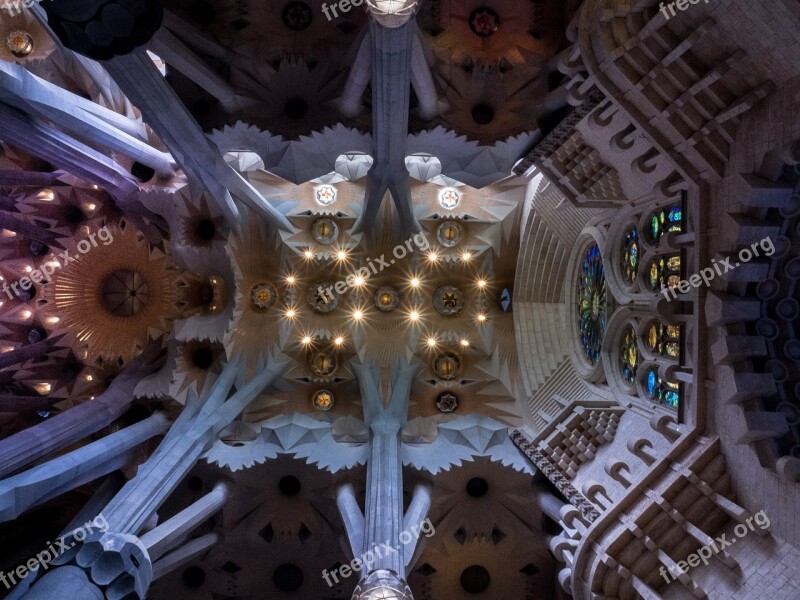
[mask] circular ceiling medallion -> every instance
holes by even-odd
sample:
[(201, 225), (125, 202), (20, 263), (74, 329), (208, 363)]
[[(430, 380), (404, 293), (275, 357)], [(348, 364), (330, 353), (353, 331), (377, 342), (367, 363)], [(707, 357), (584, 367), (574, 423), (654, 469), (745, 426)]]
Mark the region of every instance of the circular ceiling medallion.
[(464, 231), (461, 225), (455, 221), (445, 221), (440, 224), (437, 230), (437, 239), (441, 245), (447, 248), (451, 248), (456, 246), (463, 240)]
[(30, 55), (33, 51), (35, 46), (33, 37), (28, 32), (21, 30), (14, 30), (9, 33), (6, 40), (6, 45), (9, 51), (17, 58), (24, 58)]
[(328, 411), (334, 406), (334, 396), (332, 392), (328, 390), (318, 390), (313, 397), (313, 404), (316, 409), (322, 411)]
[(336, 202), (337, 192), (333, 186), (329, 185), (318, 186), (315, 192), (315, 196), (317, 203), (323, 206), (329, 206)]
[(394, 311), (400, 305), (400, 295), (397, 289), (390, 286), (386, 286), (378, 289), (374, 296), (374, 304), (380, 311), (388, 313)]
[(454, 285), (447, 284), (441, 286), (434, 291), (432, 299), (435, 310), (440, 314), (444, 316), (453, 316), (457, 315), (463, 310), (465, 302), (464, 294)]
[(312, 235), (315, 240), (321, 244), (326, 245), (332, 244), (337, 240), (339, 232), (337, 224), (332, 219), (324, 218), (316, 221), (312, 227)]
[(310, 308), (316, 312), (322, 314), (326, 314), (334, 311), (339, 305), (341, 301), (341, 295), (336, 292), (334, 285), (331, 281), (320, 281), (310, 286), (307, 293), (307, 301)]
[(268, 309), (275, 304), (277, 297), (277, 290), (272, 284), (266, 283), (261, 283), (253, 287), (251, 291), (251, 301), (254, 306), (261, 309)]
[(498, 13), (492, 9), (486, 6), (475, 9), (471, 14), (469, 20), (470, 28), (477, 36), (486, 38), (491, 36), (498, 31), (500, 24), (500, 19)]
[(461, 369), (461, 360), (459, 356), (452, 352), (448, 352), (438, 356), (435, 361), (434, 366), (434, 370), (436, 374), (441, 380), (448, 381), (454, 380), (459, 376)]
[(148, 294), (148, 283), (141, 274), (130, 270), (116, 270), (102, 282), (102, 296), (105, 307), (115, 316), (124, 317), (134, 316), (142, 311), (147, 304)]
[(440, 193), (439, 202), (442, 207), (448, 210), (452, 210), (456, 208), (460, 202), (461, 198), (461, 194), (453, 188), (449, 188), (444, 190)]
[(442, 392), (437, 398), (436, 405), (439, 411), (443, 413), (452, 413), (458, 408), (458, 400), (456, 395), (451, 392)]
[(288, 3), (284, 8), (282, 12), (282, 19), (285, 26), (292, 31), (302, 31), (308, 28), (311, 24), (313, 20), (313, 14), (310, 6), (304, 2), (294, 1)]
[(321, 351), (312, 355), (309, 361), (309, 365), (314, 375), (324, 378), (332, 376), (336, 371), (338, 367), (338, 361), (335, 354), (328, 351)]

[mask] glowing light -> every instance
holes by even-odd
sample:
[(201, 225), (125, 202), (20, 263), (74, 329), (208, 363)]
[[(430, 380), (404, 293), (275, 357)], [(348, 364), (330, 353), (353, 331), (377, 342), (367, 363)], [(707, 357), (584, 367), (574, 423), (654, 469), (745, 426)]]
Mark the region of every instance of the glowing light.
[(32, 266), (28, 265), (26, 265), (24, 269), (27, 273), (31, 273), (33, 270)]
[(31, 317), (32, 315), (31, 311), (29, 310), (25, 310), (20, 313), (23, 319), (27, 319)]
[(429, 347), (433, 348), (434, 347), (437, 345), (437, 341), (435, 338), (431, 337), (429, 337), (426, 342), (428, 346)]
[(313, 251), (309, 249), (306, 249), (304, 253), (304, 257), (309, 260), (313, 259), (314, 257), (315, 256)]
[(39, 394), (43, 395), (48, 394), (51, 390), (51, 384), (47, 383), (41, 383), (34, 385), (34, 387), (37, 391)]
[(414, 310), (409, 315), (410, 320), (414, 322), (417, 322), (420, 318), (420, 314), (418, 311)]
[(346, 251), (344, 250), (339, 250), (337, 253), (337, 259), (340, 261), (344, 261), (346, 260), (348, 256)]
[(477, 318), (478, 322), (484, 323), (487, 319), (487, 316), (483, 313), (479, 313), (476, 318)]
[(87, 381), (93, 381), (93, 377), (90, 373), (88, 376), (87, 374), (85, 378), (86, 380)]
[(465, 348), (467, 348), (471, 345), (470, 344), (469, 340), (465, 339), (463, 339), (460, 341), (460, 345)]
[(296, 277), (292, 275), (290, 275), (286, 277), (286, 283), (289, 285), (294, 285), (296, 282)]
[(469, 252), (463, 252), (461, 256), (462, 261), (467, 262), (471, 260), (472, 256), (473, 255)]
[(42, 189), (37, 196), (38, 199), (49, 202), (55, 200), (55, 195), (53, 191), (49, 189)]
[(335, 338), (334, 342), (336, 346), (340, 346), (344, 344), (345, 340), (344, 337), (340, 336), (336, 338)]
[(60, 318), (58, 317), (49, 317), (46, 321), (50, 324), (57, 324), (60, 320)]
[(429, 261), (434, 262), (438, 261), (438, 255), (435, 251), (431, 251), (427, 256)]
[(98, 190), (99, 188), (99, 186), (95, 184), (91, 186), (93, 188), (91, 189)]
[(94, 203), (88, 203), (86, 206), (87, 210), (90, 211), (90, 212), (95, 210), (96, 208), (96, 204)]
[(310, 336), (306, 336), (302, 338), (301, 343), (304, 345), (309, 345), (312, 343), (312, 339)]
[(333, 186), (328, 185), (324, 185), (317, 188), (315, 192), (316, 201), (323, 206), (328, 206), (336, 202), (337, 192)]
[(297, 315), (295, 309), (290, 308), (286, 310), (285, 315), (287, 319), (294, 319)]
[(361, 310), (356, 309), (353, 313), (353, 316), (354, 320), (359, 321), (363, 318), (364, 314)]
[(412, 287), (416, 288), (420, 286), (421, 284), (421, 282), (419, 278), (415, 277), (411, 279), (410, 284)]
[(477, 282), (477, 286), (482, 289), (486, 287), (488, 282), (484, 279), (478, 279)]
[(12, 230), (3, 229), (3, 236), (6, 237), (14, 237), (16, 236), (16, 232), (10, 231)]
[(362, 287), (366, 282), (365, 278), (363, 276), (357, 275), (354, 279), (354, 283), (356, 287)]
[(456, 208), (460, 202), (461, 198), (461, 194), (454, 189), (450, 188), (442, 190), (439, 197), (439, 202), (442, 207), (448, 210), (452, 210)]

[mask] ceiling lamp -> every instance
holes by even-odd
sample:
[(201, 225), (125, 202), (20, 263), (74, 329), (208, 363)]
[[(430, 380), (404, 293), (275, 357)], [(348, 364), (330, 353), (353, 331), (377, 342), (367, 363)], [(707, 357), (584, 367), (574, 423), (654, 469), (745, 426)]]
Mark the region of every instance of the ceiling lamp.
[(448, 352), (438, 356), (434, 364), (434, 370), (438, 378), (445, 381), (451, 381), (456, 379), (460, 375), (462, 365), (460, 357), (454, 353)]
[(337, 189), (330, 185), (323, 185), (316, 188), (315, 195), (317, 203), (323, 206), (329, 206), (336, 202), (337, 196)]
[(456, 208), (460, 202), (461, 198), (461, 194), (453, 188), (448, 188), (441, 191), (439, 197), (439, 202), (442, 207), (448, 210), (452, 210)]
[(357, 585), (353, 593), (351, 600), (414, 600), (410, 589), (406, 582), (398, 576), (395, 571), (383, 569), (379, 569), (372, 572)]
[(417, 0), (367, 0), (367, 4), (375, 20), (386, 28), (398, 28), (406, 24), (415, 12), (418, 3)]
[(313, 374), (318, 377), (324, 378), (332, 376), (336, 371), (338, 367), (338, 361), (334, 353), (326, 351), (321, 351), (312, 355), (309, 361), (309, 365)]

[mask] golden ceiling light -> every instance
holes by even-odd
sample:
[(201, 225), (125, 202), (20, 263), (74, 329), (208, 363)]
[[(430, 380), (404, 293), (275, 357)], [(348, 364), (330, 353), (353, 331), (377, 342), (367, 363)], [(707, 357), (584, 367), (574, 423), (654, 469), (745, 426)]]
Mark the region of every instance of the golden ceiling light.
[(410, 285), (415, 288), (419, 287), (421, 284), (421, 280), (417, 277), (413, 277), (410, 281)]
[(463, 252), (461, 256), (462, 261), (467, 262), (471, 260), (472, 256), (473, 255), (469, 252)]
[(49, 202), (55, 200), (55, 194), (52, 190), (48, 189), (43, 189), (37, 194), (37, 198), (40, 200)]
[(360, 309), (356, 309), (353, 313), (353, 317), (355, 321), (359, 321), (363, 318), (364, 314)]
[(428, 253), (427, 257), (430, 262), (437, 262), (439, 258), (438, 254), (434, 251), (432, 251)]
[(356, 275), (354, 279), (354, 283), (356, 287), (361, 287), (365, 285), (366, 281), (364, 277), (360, 275)]
[(420, 317), (420, 313), (413, 309), (409, 315), (409, 319), (413, 322), (415, 322), (419, 321)]
[(470, 344), (469, 340), (465, 339), (463, 339), (460, 341), (460, 345), (465, 348), (467, 348), (471, 345)]
[(34, 38), (31, 34), (23, 30), (14, 30), (9, 33), (6, 39), (6, 48), (17, 58), (25, 58), (31, 55), (35, 48)]
[(295, 284), (297, 280), (295, 276), (293, 275), (288, 275), (286, 278), (286, 283), (289, 285), (293, 285)]
[(435, 337), (430, 337), (426, 340), (426, 345), (427, 343), (428, 347), (432, 348), (436, 347), (437, 343), (438, 343)]
[(481, 278), (476, 281), (477, 285), (480, 289), (484, 289), (487, 285), (488, 283), (485, 279)]
[(24, 310), (19, 314), (21, 315), (23, 319), (28, 319), (32, 316), (32, 312), (29, 310)]
[(304, 336), (301, 341), (302, 344), (306, 346), (310, 345), (312, 342), (313, 341), (311, 337), (309, 336)]
[(338, 260), (341, 261), (346, 261), (348, 257), (347, 251), (343, 250), (339, 250), (336, 255)]
[(342, 346), (345, 342), (345, 338), (341, 336), (339, 336), (334, 339), (334, 344), (337, 346)]
[(314, 258), (314, 256), (315, 256), (313, 251), (309, 249), (308, 249), (304, 251), (304, 257), (308, 260), (310, 260)]
[(294, 319), (297, 315), (296, 309), (290, 308), (286, 310), (285, 314), (286, 318), (290, 320)]
[(476, 317), (477, 321), (481, 323), (485, 322), (487, 320), (487, 316), (483, 313), (479, 313)]

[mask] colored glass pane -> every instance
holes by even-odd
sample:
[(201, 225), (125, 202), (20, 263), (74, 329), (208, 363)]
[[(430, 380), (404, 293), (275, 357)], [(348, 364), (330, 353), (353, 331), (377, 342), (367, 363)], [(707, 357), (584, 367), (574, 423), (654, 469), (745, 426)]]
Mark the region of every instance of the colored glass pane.
[(647, 394), (653, 402), (671, 407), (677, 409), (680, 401), (681, 393), (680, 385), (675, 383), (665, 381), (659, 376), (655, 367), (648, 370), (644, 383)]
[(636, 279), (640, 257), (639, 238), (637, 228), (633, 227), (628, 230), (623, 241), (622, 263), (621, 266), (623, 278), (628, 285), (632, 285)]
[(672, 207), (658, 210), (650, 218), (649, 236), (652, 243), (658, 244), (663, 236), (669, 232), (680, 232), (683, 228), (683, 218), (682, 209), (677, 205)]
[(580, 341), (583, 353), (586, 359), (593, 365), (599, 363), (601, 346), (607, 318), (607, 293), (603, 260), (598, 245), (594, 244), (588, 248), (583, 256), (578, 270), (577, 283), (577, 307)]
[(633, 327), (629, 325), (624, 331), (621, 342), (620, 355), (620, 368), (623, 379), (630, 385), (635, 384), (639, 360), (639, 355), (636, 337), (636, 333)]

